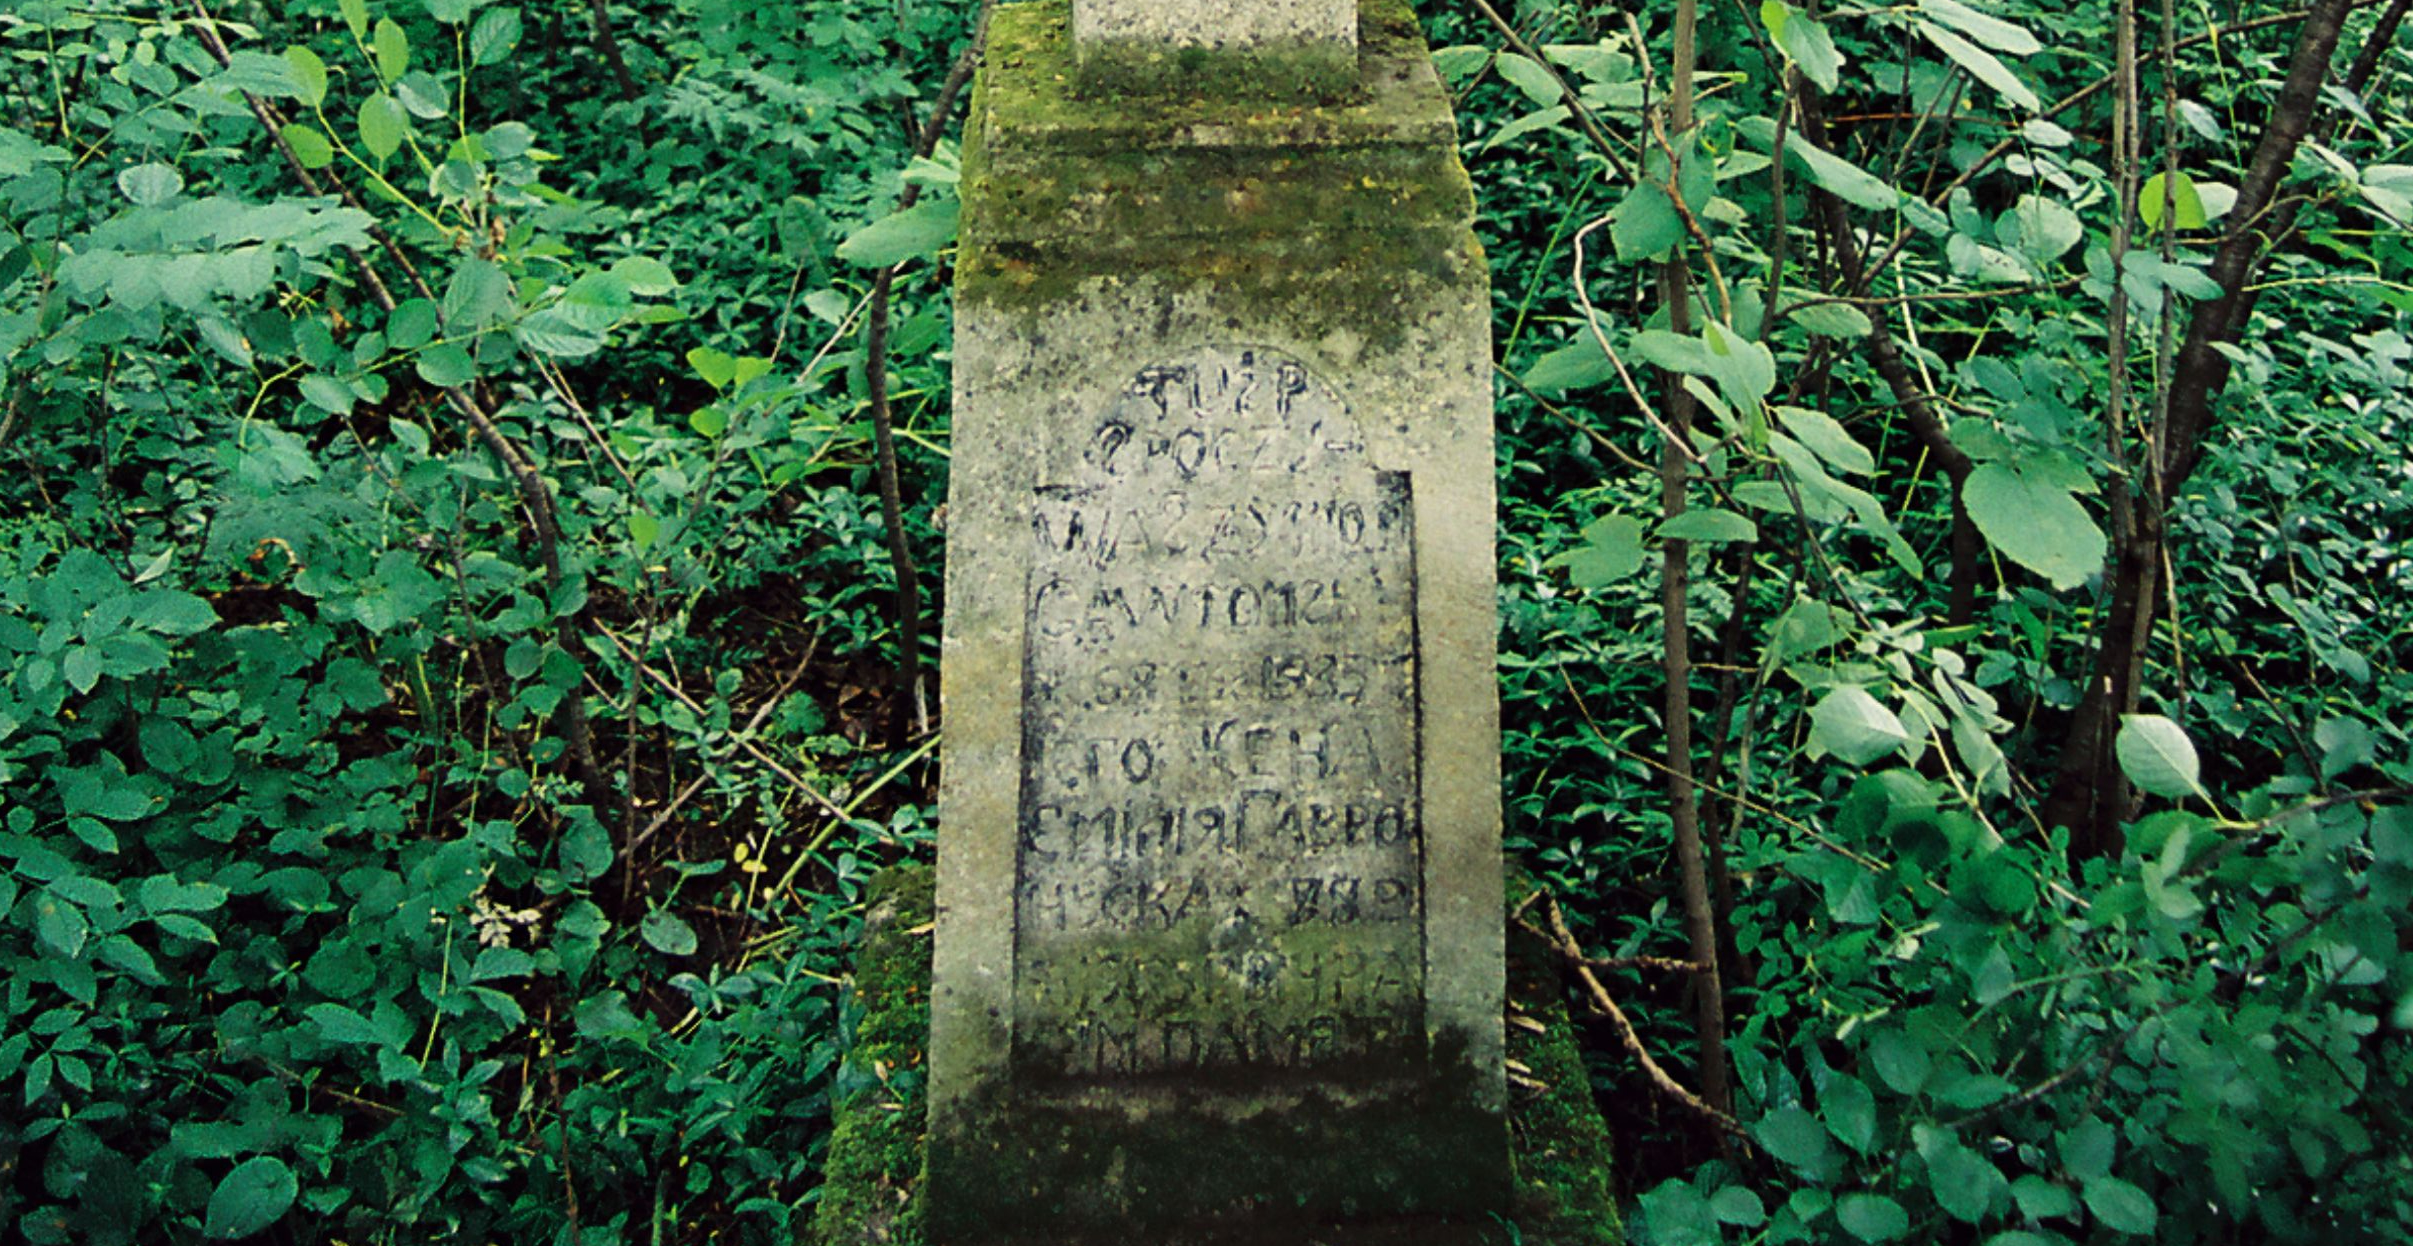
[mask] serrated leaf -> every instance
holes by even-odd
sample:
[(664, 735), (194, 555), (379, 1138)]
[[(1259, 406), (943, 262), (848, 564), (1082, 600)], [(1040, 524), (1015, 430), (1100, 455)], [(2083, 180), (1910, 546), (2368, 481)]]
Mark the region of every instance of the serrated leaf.
[(1893, 1199), (1879, 1195), (1858, 1193), (1846, 1195), (1837, 1201), (1836, 1212), (1838, 1221), (1845, 1230), (1860, 1241), (1873, 1243), (1890, 1241), (1903, 1235), (1909, 1228), (1909, 1219), (1904, 1210)]
[(477, 368), (471, 355), (459, 345), (448, 343), (431, 347), (419, 353), (414, 361), (415, 372), (428, 384), (445, 389), (457, 388), (471, 382), (477, 376)]
[(349, 385), (337, 378), (323, 374), (312, 374), (303, 378), (299, 384), (300, 393), (310, 405), (336, 415), (350, 414), (355, 398)]
[(2205, 794), (2200, 782), (2200, 765), (2194, 746), (2179, 726), (2163, 716), (2143, 714), (2124, 715), (2115, 743), (2115, 751), (2122, 770), (2134, 784), (2152, 795), (2174, 798)]
[(2099, 1223), (2115, 1232), (2131, 1236), (2145, 1236), (2153, 1233), (2158, 1218), (2157, 1209), (2151, 1197), (2138, 1187), (2122, 1179), (2106, 1175), (2089, 1178), (2083, 1184), (2082, 1195), (2088, 1209)]
[(1900, 749), (1912, 739), (1897, 715), (1861, 688), (1846, 686), (1830, 690), (1812, 709), (1811, 746), (1856, 765), (1866, 765)]
[(399, 350), (417, 350), (433, 340), (438, 328), (438, 310), (436, 304), (426, 298), (413, 298), (397, 304), (387, 320), (385, 332), (389, 346)]
[(481, 66), (496, 64), (507, 58), (522, 38), (522, 19), (518, 8), (502, 7), (488, 10), (480, 15), (470, 34), (469, 45), (472, 62)]
[(2107, 545), (2105, 535), (2069, 489), (2041, 473), (2025, 472), (2008, 462), (1990, 462), (1977, 466), (1963, 486), (1963, 503), (1975, 525), (2002, 554), (2043, 576), (2059, 590), (2076, 587), (2102, 568)]
[(887, 268), (916, 258), (933, 256), (955, 239), (959, 224), (961, 202), (951, 196), (934, 200), (926, 200), (857, 229), (838, 245), (835, 253), (841, 260), (865, 268)]
[(1785, 1107), (1769, 1113), (1754, 1126), (1752, 1133), (1773, 1157), (1784, 1163), (1807, 1170), (1817, 1171), (1823, 1168), (1829, 1158), (1830, 1146), (1827, 1132), (1810, 1113), (1799, 1107)]
[(270, 1156), (257, 1156), (234, 1167), (221, 1179), (208, 1201), (205, 1217), (205, 1234), (215, 1240), (231, 1240), (253, 1236), (276, 1224), (292, 1206), (298, 1193), (298, 1182), (289, 1167), (280, 1159)]
[(1920, 34), (1971, 75), (2012, 102), (2033, 112), (2042, 112), (2042, 102), (2031, 88), (1993, 54), (1952, 32), (1925, 21), (1913, 23)]

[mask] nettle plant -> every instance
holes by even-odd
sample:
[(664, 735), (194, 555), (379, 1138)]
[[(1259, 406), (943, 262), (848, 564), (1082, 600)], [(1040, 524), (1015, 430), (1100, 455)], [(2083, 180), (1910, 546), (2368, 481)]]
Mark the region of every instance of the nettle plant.
[[(1604, 867), (1650, 870), (1618, 955), (1652, 951), (1682, 916), (1693, 1026), (1644, 1017), (1643, 1033), (1695, 1048), (1698, 1098), (1667, 1101), (1707, 1127), (1706, 1163), (1643, 1194), (1633, 1229), (1648, 1242), (1823, 1241), (2405, 1240), (2413, 1237), (2413, 1172), (2397, 1129), (2413, 1087), (2398, 1031), (2413, 1027), (2413, 965), (2403, 955), (2413, 883), (2412, 765), (2401, 730), (2351, 703), (2277, 705), (2226, 677), (2147, 702), (2140, 691), (2171, 568), (2219, 622), (2203, 649), (2226, 664), (2277, 650), (2385, 695), (2403, 646), (2355, 610), (2392, 571), (2314, 581), (2304, 563), (2340, 567), (2355, 535), (2296, 503), (2282, 520), (2252, 503), (2282, 481), (2404, 422), (2403, 396), (2377, 397), (2365, 374), (2402, 367), (2386, 317), (2401, 309), (2402, 236), (2357, 247), (2375, 279), (2329, 300), (2251, 275), (2292, 264), (2234, 225), (2280, 213), (2391, 211), (2390, 139), (2370, 121), (2285, 135), (2338, 41), (2341, 6), (2262, 22), (2298, 36), (2297, 64), (2252, 42), (2224, 51), (2284, 90), (2180, 52), (2167, 27), (2144, 78), (2133, 10), (2066, 17), (1941, 1), (1827, 12), (1772, 0), (1747, 17), (1682, 4), (1670, 29), (1590, 6), (1557, 6), (1559, 42), (1529, 41), (1481, 4), (1508, 45), (1445, 48), (1441, 68), (1470, 97), (1477, 180), (1493, 151), (1559, 166), (1562, 200), (1519, 207), (1550, 239), (1507, 321), (1512, 422), (1572, 433), (1538, 537), (1508, 540), (1511, 623), (1549, 651), (1508, 670), (1510, 700), (1548, 708), (1530, 743), (1536, 864), (1579, 907), (1603, 889)], [(2263, 297), (2378, 356), (2223, 336)], [(2401, 486), (2334, 484), (2385, 531), (2404, 522)], [(2300, 440), (2288, 430), (2299, 386), (2346, 409)], [(1656, 727), (1632, 720), (1643, 662), (1672, 689)], [(1667, 816), (1630, 811), (1650, 783), (1663, 783)], [(2234, 366), (2239, 406), (2209, 406)], [(2396, 18), (2360, 30), (2384, 53)], [(2266, 631), (2271, 606), (2304, 634)], [(2198, 740), (2222, 742), (2207, 780)], [(2359, 57), (2342, 91), (2374, 80)]]
[[(831, 341), (811, 366), (697, 346), (671, 376), (618, 371), (614, 355), (683, 317), (694, 292), (618, 230), (619, 212), (564, 190), (560, 156), (530, 123), (486, 114), (488, 88), (530, 67), (521, 9), (472, 1), (183, 10), (31, 1), (0, 15), (0, 462), (0, 1035), (0, 1221), (31, 1242), (303, 1238), (603, 1240), (708, 1218), (778, 1238), (809, 1199), (838, 1043), (836, 976), (866, 855), (928, 838), (917, 818), (839, 818), (811, 844), (773, 843), (797, 796), (732, 763), (741, 748), (810, 740), (846, 756), (809, 696), (779, 685), (749, 724), (732, 711), (742, 672), (717, 671), (689, 701), (647, 681), (715, 578), (875, 554), (879, 520), (846, 483), (862, 360), (841, 350), (857, 299), (816, 287), (805, 300)], [(725, 809), (762, 809), (765, 833), (660, 872), (639, 851), (669, 821), (637, 817), (642, 739), (678, 747)], [(844, 864), (830, 894), (796, 903), (788, 886), (824, 846)], [(876, 649), (878, 616), (840, 593), (820, 613)], [(808, 551), (781, 517), (800, 511), (837, 537)], [(918, 310), (906, 330), (933, 337), (944, 322)], [(790, 761), (794, 783), (825, 781), (808, 760)]]

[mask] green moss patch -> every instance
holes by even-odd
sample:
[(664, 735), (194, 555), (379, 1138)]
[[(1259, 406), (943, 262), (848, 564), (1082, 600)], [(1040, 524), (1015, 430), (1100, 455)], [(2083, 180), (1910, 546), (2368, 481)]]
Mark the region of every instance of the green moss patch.
[[(1432, 1217), (1353, 1222), (1327, 1237), (1290, 1218), (1251, 1225), (1251, 1214), (1283, 1209), (1228, 1208), (1236, 1217), (1210, 1232), (1176, 1223), (1127, 1238), (1174, 1246), (1309, 1246), (1320, 1239), (1348, 1246), (1423, 1246), (1428, 1243), (1527, 1243), (1536, 1246), (1613, 1246), (1623, 1240), (1612, 1197), (1608, 1143), (1545, 950), (1520, 942), (1511, 944), (1509, 1058), (1515, 1062), (1510, 1119), (1516, 1177), (1511, 1219)], [(887, 871), (874, 885), (875, 918), (854, 979), (854, 1032), (813, 1240), (824, 1246), (922, 1246), (927, 1239), (920, 1194), (925, 1178), (922, 1046), (927, 1036), (932, 872), (916, 865)], [(1291, 1106), (1285, 1125), (1332, 1140), (1382, 1137), (1392, 1122), (1361, 1115), (1389, 1111), (1403, 1119), (1449, 1105), (1405, 1104), (1384, 1108), (1307, 1100)], [(1104, 1116), (1075, 1111), (1017, 1117), (1017, 1155), (1081, 1154), (1082, 1147), (1053, 1148), (1097, 1127)], [(1126, 1157), (1113, 1179), (1170, 1180), (1190, 1144), (1173, 1135), (1157, 1139), (1150, 1156)], [(1084, 1240), (1034, 1221), (997, 1240), (1068, 1246)], [(1270, 1163), (1323, 1163), (1339, 1169), (1347, 1157), (1287, 1145)], [(1423, 1144), (1448, 1148), (1447, 1130), (1419, 1130)], [(1452, 1192), (1436, 1189), (1426, 1195), (1446, 1203)], [(1391, 1193), (1368, 1188), (1368, 1199)]]

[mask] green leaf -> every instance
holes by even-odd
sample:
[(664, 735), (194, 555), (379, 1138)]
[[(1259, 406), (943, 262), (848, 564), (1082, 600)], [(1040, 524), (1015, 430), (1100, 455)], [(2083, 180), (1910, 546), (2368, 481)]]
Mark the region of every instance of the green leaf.
[(1831, 1146), (1827, 1132), (1810, 1113), (1799, 1107), (1785, 1107), (1770, 1113), (1759, 1121), (1753, 1129), (1753, 1134), (1773, 1157), (1784, 1163), (1813, 1172), (1821, 1171), (1831, 1159)]
[(1708, 373), (1738, 410), (1755, 413), (1761, 400), (1773, 390), (1776, 376), (1774, 356), (1765, 344), (1739, 336), (1714, 321), (1702, 326), (1703, 357)]
[(284, 1161), (271, 1156), (257, 1156), (234, 1167), (219, 1183), (208, 1200), (204, 1230), (211, 1239), (230, 1240), (253, 1236), (276, 1224), (293, 1204), (298, 1192), (297, 1180)]
[(1611, 235), (1617, 257), (1628, 262), (1661, 260), (1683, 241), (1686, 232), (1681, 218), (1667, 194), (1658, 185), (1642, 182), (1633, 186), (1613, 211)]
[(355, 397), (349, 385), (335, 377), (315, 373), (303, 378), (299, 384), (301, 394), (311, 405), (336, 415), (350, 414)]
[(483, 329), (507, 317), (516, 310), (517, 302), (511, 278), (498, 266), (488, 259), (469, 257), (460, 264), (447, 287), (442, 304), (444, 322), (452, 332), (458, 333)]
[(1583, 546), (1552, 559), (1553, 564), (1567, 567), (1572, 581), (1577, 588), (1596, 589), (1606, 587), (1639, 571), (1645, 559), (1641, 543), (1642, 529), (1639, 520), (1627, 515), (1608, 515), (1595, 520), (1582, 530)]
[(2174, 227), (2183, 230), (2204, 228), (2208, 222), (2206, 210), (2196, 183), (2183, 172), (2165, 184), (2165, 174), (2157, 173), (2148, 178), (2139, 192), (2136, 210), (2148, 230), (2158, 230), (2163, 223), (2166, 206), (2175, 208)]
[(1915, 1095), (1924, 1088), (1932, 1069), (1932, 1060), (1927, 1050), (1908, 1034), (1900, 1030), (1884, 1029), (1876, 1032), (1870, 1039), (1868, 1053), (1878, 1075), (1892, 1090), (1903, 1095)]
[(1762, 18), (1778, 48), (1824, 93), (1836, 91), (1843, 59), (1823, 24), (1779, 0), (1765, 0), (1760, 9)]
[(1872, 454), (1855, 440), (1840, 422), (1823, 412), (1808, 408), (1778, 407), (1775, 412), (1785, 431), (1805, 446), (1830, 467), (1845, 474), (1868, 475), (1875, 473), (1876, 464)]
[(320, 1003), (306, 1008), (305, 1013), (324, 1037), (336, 1043), (376, 1046), (384, 1045), (384, 1037), (370, 1021), (352, 1008), (333, 1003)]
[(469, 384), (478, 375), (474, 360), (467, 350), (456, 344), (446, 343), (422, 351), (414, 361), (415, 370), (421, 379), (435, 387), (449, 389)]
[(1717, 1191), (1709, 1200), (1710, 1211), (1719, 1222), (1746, 1227), (1759, 1225), (1767, 1219), (1765, 1207), (1756, 1192), (1744, 1186), (1725, 1186)]
[(305, 168), (316, 169), (331, 166), (335, 157), (334, 149), (329, 139), (316, 127), (305, 123), (290, 123), (281, 128), (280, 135), (294, 154), (295, 160)]
[(837, 258), (861, 267), (886, 268), (917, 258), (935, 255), (956, 238), (960, 213), (960, 200), (949, 197), (919, 202), (909, 209), (891, 214), (854, 231), (836, 247)]
[(1662, 540), (1679, 540), (1706, 543), (1720, 543), (1756, 540), (1758, 533), (1756, 525), (1746, 517), (1728, 510), (1713, 508), (1692, 508), (1672, 517), (1661, 524), (1656, 535)]
[(657, 910), (648, 914), (641, 924), (640, 933), (646, 942), (658, 951), (671, 956), (685, 956), (694, 953), (698, 946), (698, 939), (693, 929), (680, 918), (666, 910)]
[(621, 281), (632, 294), (647, 297), (658, 297), (673, 293), (680, 286), (676, 276), (667, 264), (650, 256), (629, 256), (615, 262), (609, 272)]
[(495, 64), (507, 59), (522, 37), (522, 17), (517, 7), (492, 8), (480, 15), (471, 32), (469, 39), (471, 58), (475, 64), (482, 66)]
[(2087, 1179), (2081, 1188), (2085, 1203), (2098, 1222), (2115, 1232), (2131, 1236), (2145, 1236), (2153, 1233), (2157, 1220), (2157, 1209), (2151, 1197), (2135, 1185), (2115, 1177), (2104, 1175)]
[(1873, 174), (1851, 162), (1821, 149), (1795, 133), (1787, 138), (1785, 152), (1800, 163), (1814, 183), (1848, 203), (1874, 211), (1893, 211), (1901, 201), (1900, 193)]
[(181, 192), (185, 184), (183, 176), (172, 166), (161, 163), (147, 163), (129, 167), (118, 174), (117, 185), (130, 201), (139, 206), (154, 206), (167, 202)]
[(1864, 338), (1873, 331), (1874, 325), (1866, 314), (1848, 303), (1822, 302), (1788, 308), (1785, 315), (1808, 332), (1822, 336), (1847, 339)]
[(729, 424), (728, 410), (716, 403), (699, 408), (690, 415), (689, 424), (698, 434), (708, 438), (716, 438), (726, 431)]
[(1528, 370), (1523, 379), (1527, 387), (1544, 396), (1556, 396), (1567, 391), (1604, 383), (1615, 376), (1611, 362), (1597, 341), (1585, 333), (1575, 340), (1544, 355)]
[(1956, 0), (1918, 0), (1918, 6), (1924, 14), (1956, 29), (1971, 38), (1997, 51), (2016, 56), (2031, 56), (2043, 50), (2043, 46), (2033, 34), (2017, 25), (1978, 11)]
[(2030, 87), (1994, 55), (1952, 32), (1925, 21), (1914, 23), (1919, 33), (1970, 74), (2014, 103), (2031, 111), (2042, 112), (2042, 102)]
[(1863, 1082), (1848, 1075), (1838, 1073), (1832, 1074), (1819, 1095), (1819, 1108), (1827, 1129), (1837, 1139), (1861, 1154), (1868, 1154), (1875, 1146), (1877, 1119), (1874, 1096)]
[(390, 157), (399, 149), (403, 141), (407, 122), (403, 110), (390, 94), (380, 92), (363, 99), (358, 112), (358, 128), (362, 144), (373, 158), (381, 161)]
[(402, 27), (390, 18), (381, 18), (376, 22), (373, 46), (375, 64), (380, 79), (389, 86), (408, 70), (410, 56), (408, 37)]
[(1861, 688), (1848, 686), (1831, 689), (1811, 710), (1812, 726), (1809, 741), (1812, 748), (1833, 755), (1855, 765), (1866, 765), (1902, 748), (1911, 738), (1898, 716)]
[(2024, 195), (2008, 214), (2015, 233), (2017, 251), (2039, 265), (2054, 261), (2080, 242), (2084, 235), (2083, 225), (2077, 214), (2057, 200), (2037, 195)]
[(1837, 1203), (1837, 1218), (1842, 1227), (1860, 1241), (1873, 1243), (1890, 1241), (1906, 1233), (1909, 1227), (1909, 1217), (1893, 1199), (1879, 1195), (1857, 1193), (1844, 1196)]
[(2008, 1185), (1992, 1161), (1952, 1137), (1947, 1131), (1930, 1131), (1920, 1149), (1927, 1161), (1930, 1189), (1938, 1205), (1951, 1217), (1975, 1225), (1985, 1220)]
[(2196, 751), (2184, 731), (2169, 719), (2158, 715), (2125, 714), (2114, 746), (2121, 768), (2133, 783), (2150, 794), (2171, 798), (2206, 795), (2200, 781), (2200, 766)]
[(46, 890), (33, 900), (36, 936), (40, 943), (61, 957), (72, 960), (81, 956), (90, 932), (90, 923), (84, 911), (71, 901)]
[(1512, 52), (1500, 52), (1494, 63), (1502, 79), (1516, 87), (1536, 106), (1547, 106), (1559, 103), (1563, 97), (1554, 76), (1545, 66), (1527, 57)]
[(323, 105), (328, 85), (328, 70), (322, 59), (307, 46), (297, 44), (288, 48), (286, 55), (302, 102), (315, 109)]
[(2010, 1191), (2022, 1215), (2032, 1220), (2068, 1216), (2076, 1210), (2076, 1200), (2067, 1189), (2035, 1174), (2024, 1174), (2011, 1184)]
[(2008, 462), (1989, 462), (1976, 467), (1963, 487), (1963, 502), (1973, 522), (2001, 554), (2045, 577), (2056, 589), (2073, 589), (2102, 568), (2107, 545), (2104, 534), (2067, 486), (2043, 472), (2024, 471)]
[(389, 345), (398, 350), (417, 350), (433, 340), (438, 328), (438, 309), (435, 303), (425, 298), (413, 298), (398, 304), (387, 319), (385, 331)]

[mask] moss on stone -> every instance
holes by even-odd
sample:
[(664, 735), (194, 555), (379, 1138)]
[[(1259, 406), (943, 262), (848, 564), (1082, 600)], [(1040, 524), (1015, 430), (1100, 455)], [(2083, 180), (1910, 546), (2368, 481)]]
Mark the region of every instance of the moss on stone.
[[(1176, 1223), (1110, 1240), (1145, 1240), (1165, 1246), (1307, 1246), (1323, 1241), (1372, 1246), (1522, 1242), (1534, 1246), (1615, 1246), (1623, 1239), (1611, 1195), (1608, 1142), (1546, 952), (1521, 939), (1510, 944), (1511, 1013), (1541, 1026), (1512, 1023), (1508, 1051), (1519, 1068), (1509, 1120), (1516, 1175), (1513, 1221), (1440, 1215), (1356, 1221), (1327, 1233), (1301, 1224), (1292, 1208), (1252, 1225), (1246, 1215), (1211, 1229)], [(853, 993), (861, 1008), (846, 1077), (858, 1087), (838, 1098), (836, 1126), (812, 1239), (823, 1246), (923, 1246), (924, 1116), (920, 1077), (928, 1015), (932, 873), (926, 866), (887, 870), (873, 885), (875, 921), (857, 965)], [(1096, 1130), (1113, 1115), (1102, 1107), (1092, 1112), (1018, 1113), (1013, 1146), (1034, 1157), (1081, 1152), (1051, 1146)], [(1087, 1174), (1094, 1180), (1125, 1180), (1137, 1169), (1177, 1175), (1201, 1141), (1178, 1136), (1179, 1129), (1213, 1128), (1192, 1122), (1151, 1143), (1152, 1155), (1125, 1158), (1118, 1173), (1101, 1166)], [(1287, 1124), (1355, 1139), (1382, 1136), (1389, 1123), (1342, 1108), (1318, 1123), (1311, 1103), (1286, 1115)], [(1000, 1233), (996, 1243), (1069, 1246), (1088, 1240), (1034, 1217), (1017, 1237)], [(1314, 1149), (1287, 1148), (1267, 1162), (1315, 1162)], [(1384, 1107), (1404, 1119), (1435, 1104)], [(1321, 1161), (1338, 1166), (1349, 1158), (1336, 1152)], [(1451, 1145), (1427, 1131), (1428, 1144)]]
[(965, 207), (958, 275), (958, 301), (1032, 317), (1109, 294), (1135, 276), (1164, 285), (1207, 289), (1241, 321), (1310, 342), (1342, 329), (1378, 348), (1433, 309), (1487, 298), (1485, 259), (1471, 229), (1474, 205), (1470, 182), (1456, 156), (1454, 123), (1410, 11), (1401, 0), (1366, 0), (1362, 19), (1364, 89), (1344, 102), (1284, 103), (1230, 94), (1112, 96), (1080, 90), (1071, 54), (1068, 12), (1061, 0), (998, 9), (967, 129), (961, 190)]

